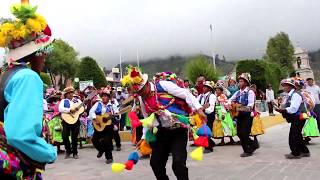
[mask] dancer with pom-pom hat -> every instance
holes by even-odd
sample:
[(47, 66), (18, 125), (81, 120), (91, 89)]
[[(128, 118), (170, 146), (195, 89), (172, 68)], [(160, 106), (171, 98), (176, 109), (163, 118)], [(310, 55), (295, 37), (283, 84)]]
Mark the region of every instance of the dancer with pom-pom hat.
[[(140, 98), (139, 99), (141, 107), (142, 114), (144, 114), (144, 119), (139, 122), (134, 115), (130, 115), (134, 120), (133, 124), (136, 126), (144, 126), (145, 129), (148, 129), (145, 140), (152, 146), (152, 153), (150, 161), (151, 166), (155, 175), (158, 180), (168, 180), (169, 178), (166, 174), (166, 165), (169, 154), (172, 153), (173, 164), (172, 165), (173, 170), (178, 180), (188, 180), (188, 169), (186, 166), (187, 152), (186, 148), (188, 140), (188, 131), (189, 123), (186, 117), (192, 112), (192, 108), (195, 109), (206, 121), (206, 116), (203, 112), (203, 109), (197, 100), (187, 89), (181, 88), (177, 85), (173, 73), (167, 72), (160, 73), (161, 77), (156, 77), (154, 81), (150, 82), (148, 80), (148, 75), (142, 74), (139, 68), (135, 67), (128, 67), (128, 74), (122, 80), (122, 85), (131, 88)], [(196, 159), (201, 160), (201, 151), (199, 150), (191, 155)], [(119, 168), (123, 168), (125, 166), (117, 165), (115, 171)], [(128, 163), (128, 168), (129, 168), (132, 163)]]

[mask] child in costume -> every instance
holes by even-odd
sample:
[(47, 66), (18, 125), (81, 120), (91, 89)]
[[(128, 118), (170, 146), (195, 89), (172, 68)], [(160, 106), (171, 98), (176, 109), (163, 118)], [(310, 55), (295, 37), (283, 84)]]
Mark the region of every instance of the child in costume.
[(224, 139), (224, 137), (229, 137), (231, 141), (226, 144), (234, 144), (235, 142), (232, 137), (236, 135), (236, 129), (232, 120), (230, 112), (226, 111), (226, 109), (228, 101), (227, 97), (223, 92), (224, 87), (219, 84), (215, 87), (215, 92), (217, 97), (216, 108), (217, 118), (215, 121), (219, 122), (220, 126), (216, 126), (214, 122), (214, 126), (213, 131), (214, 138), (221, 138), (221, 142), (217, 145), (223, 145), (225, 144)]
[[(216, 97), (213, 91), (214, 89), (213, 90), (214, 83), (209, 82), (211, 81), (206, 81), (203, 87), (203, 94), (201, 94), (198, 96), (198, 100), (200, 104), (204, 107), (205, 107), (205, 111), (204, 111), (207, 117), (208, 121), (207, 120), (207, 125), (213, 133), (213, 136), (220, 137), (222, 133), (222, 137), (223, 137), (223, 132), (220, 131), (220, 134), (217, 127), (218, 126), (222, 124), (219, 122), (215, 122), (216, 112), (215, 114), (215, 109)], [(215, 144), (213, 140), (210, 137), (209, 139), (209, 146), (206, 148), (205, 153), (209, 153), (213, 151), (213, 148)]]
[[(252, 127), (251, 129), (251, 133), (250, 135), (254, 137), (255, 144), (256, 143), (259, 147), (259, 142), (257, 138), (258, 135), (260, 135), (264, 134), (263, 126), (262, 121), (260, 117), (260, 113), (255, 110), (255, 106), (254, 104), (254, 109), (252, 113), (251, 112), (251, 116), (253, 117)], [(257, 88), (255, 84), (252, 84), (250, 87), (252, 91), (254, 91), (255, 94), (257, 94)]]
[(173, 164), (172, 165), (173, 170), (178, 180), (188, 180), (188, 169), (186, 166), (187, 152), (186, 148), (188, 140), (188, 131), (185, 124), (180, 122), (176, 117), (179, 116), (188, 116), (192, 111), (190, 106), (198, 111), (198, 113), (205, 117), (202, 107), (194, 96), (185, 88), (181, 88), (173, 82), (164, 80), (157, 80), (149, 83), (147, 74), (142, 74), (140, 70), (135, 67), (128, 68), (128, 74), (122, 80), (123, 85), (131, 88), (135, 93), (141, 97), (140, 102), (142, 113), (149, 116), (143, 124), (149, 129), (146, 133), (146, 139), (151, 139), (152, 155), (150, 160), (150, 164), (157, 179), (160, 180), (167, 180), (169, 179), (166, 173), (166, 164), (170, 153), (172, 153)]
[[(45, 20), (42, 16), (36, 13), (37, 8), (27, 4), (17, 4), (10, 8), (16, 19), (5, 20), (0, 22), (0, 47), (6, 48), (6, 58), (8, 65), (7, 71), (1, 74), (0, 87), (0, 157), (0, 179), (4, 179), (8, 180), (13, 179), (42, 179), (41, 174), (44, 170), (45, 164), (54, 162), (57, 156), (57, 153), (53, 146), (47, 143), (41, 136), (43, 112), (43, 83), (39, 75), (43, 68), (46, 55), (52, 50), (51, 42), (52, 42), (50, 29)], [(27, 64), (31, 64), (31, 69), (27, 68)]]

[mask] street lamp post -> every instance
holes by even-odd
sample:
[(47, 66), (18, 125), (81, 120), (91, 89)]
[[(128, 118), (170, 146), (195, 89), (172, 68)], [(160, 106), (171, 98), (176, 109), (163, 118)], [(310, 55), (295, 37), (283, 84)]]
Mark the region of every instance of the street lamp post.
[(212, 54), (213, 63), (214, 69), (216, 69), (216, 65), (214, 53), (213, 48), (213, 28), (211, 23), (210, 26), (210, 36), (211, 46), (210, 50), (212, 48), (211, 52)]

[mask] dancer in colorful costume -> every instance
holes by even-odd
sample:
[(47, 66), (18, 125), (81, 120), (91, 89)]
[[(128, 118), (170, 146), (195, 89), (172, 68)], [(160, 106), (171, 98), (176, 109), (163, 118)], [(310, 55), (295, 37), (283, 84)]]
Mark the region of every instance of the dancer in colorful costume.
[[(171, 81), (160, 80), (153, 82), (148, 82), (148, 74), (142, 74), (140, 70), (135, 67), (128, 68), (128, 74), (122, 80), (123, 86), (128, 86), (141, 97), (141, 110), (146, 114), (150, 115), (149, 117), (142, 121), (142, 125), (149, 128), (146, 134), (146, 140), (150, 135), (154, 141), (151, 141), (152, 153), (150, 164), (157, 179), (160, 180), (164, 180), (169, 179), (166, 173), (166, 164), (170, 153), (172, 153), (173, 164), (172, 165), (173, 170), (178, 180), (188, 180), (188, 169), (186, 166), (187, 152), (186, 148), (188, 139), (188, 132), (187, 128), (188, 122), (188, 118), (182, 118), (189, 115), (192, 111), (189, 105), (196, 110), (198, 114), (205, 118), (207, 116), (203, 113), (203, 109), (197, 100), (187, 89), (181, 88)], [(134, 122), (131, 124), (134, 126)]]
[[(257, 136), (264, 134), (264, 130), (261, 118), (260, 119), (260, 114), (257, 110), (256, 112), (256, 107), (254, 104), (254, 108), (252, 113), (251, 114), (251, 115), (253, 118), (252, 126), (250, 135), (254, 137), (254, 140), (257, 146), (260, 147), (259, 142), (257, 138)], [(257, 95), (257, 86), (254, 84), (253, 83), (250, 87), (250, 89), (254, 91), (255, 95)]]
[[(9, 69), (1, 75), (0, 86), (0, 165), (0, 179), (42, 179), (41, 174), (44, 170), (45, 164), (54, 162), (57, 156), (57, 153), (53, 146), (47, 143), (41, 136), (43, 112), (43, 83), (39, 75), (44, 65), (44, 60), (47, 54), (51, 52), (52, 48), (51, 43), (52, 42), (50, 29), (45, 20), (42, 16), (35, 13), (37, 8), (27, 4), (16, 4), (10, 8), (16, 19), (0, 21), (0, 47), (5, 48), (6, 52), (6, 58)], [(27, 64), (31, 64), (31, 69), (27, 68)]]
[(284, 155), (288, 159), (299, 159), (302, 157), (310, 157), (310, 153), (309, 150), (303, 141), (302, 130), (305, 124), (307, 117), (304, 117), (307, 112), (306, 106), (303, 100), (302, 94), (298, 91), (295, 90), (295, 81), (292, 77), (281, 81), (281, 85), (282, 85), (285, 92), (288, 93), (287, 97), (282, 107), (276, 108), (276, 111), (280, 112), (285, 119), (291, 124), (289, 135), (289, 144), (291, 153)]
[(251, 112), (253, 112), (255, 99), (255, 95), (254, 93), (249, 87), (251, 83), (251, 75), (248, 73), (242, 73), (238, 78), (240, 91), (239, 89), (229, 100), (227, 104), (231, 104), (232, 107), (235, 112), (235, 116), (237, 123), (237, 132), (238, 136), (240, 139), (242, 147), (244, 152), (239, 156), (244, 157), (252, 156), (254, 151), (258, 148), (254, 141), (249, 137), (250, 135), (252, 125), (253, 117), (251, 116)]
[[(216, 108), (217, 118), (215, 121), (213, 129), (213, 137), (216, 138), (221, 138), (221, 142), (217, 145), (223, 145), (225, 144), (224, 137), (229, 137), (231, 141), (226, 144), (235, 144), (235, 142), (232, 137), (236, 135), (236, 129), (230, 113), (230, 112), (226, 110), (226, 109), (228, 102), (227, 96), (223, 93), (224, 88), (221, 84), (217, 84), (215, 87), (215, 92), (217, 97)], [(219, 124), (221, 125), (216, 125)]]
[(315, 114), (313, 110), (315, 106), (315, 101), (311, 93), (308, 92), (304, 89), (305, 85), (305, 81), (299, 77), (297, 77), (293, 79), (295, 79), (295, 83), (296, 91), (300, 92), (303, 98), (303, 100), (306, 106), (308, 118), (307, 117), (306, 122), (303, 128), (303, 132), (304, 142), (305, 140), (306, 144), (309, 144), (309, 141), (311, 141), (311, 138), (315, 137), (319, 137), (319, 130), (317, 125), (317, 121), (316, 119), (317, 115)]

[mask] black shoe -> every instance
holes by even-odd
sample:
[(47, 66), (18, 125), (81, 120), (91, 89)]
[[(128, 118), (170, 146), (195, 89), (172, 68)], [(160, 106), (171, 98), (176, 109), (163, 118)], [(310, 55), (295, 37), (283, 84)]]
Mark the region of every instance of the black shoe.
[(110, 164), (113, 163), (113, 159), (107, 159), (106, 162), (106, 164)]
[(70, 157), (71, 154), (70, 153), (66, 153), (65, 156), (64, 160), (65, 159), (71, 158)]
[(249, 157), (253, 155), (253, 153), (249, 153), (243, 152), (245, 153), (240, 154), (240, 157)]
[(75, 159), (79, 159), (79, 156), (76, 154), (74, 154), (73, 157)]
[(211, 149), (206, 149), (202, 152), (205, 154), (207, 154), (213, 152), (213, 150)]
[(104, 153), (105, 152), (98, 152), (97, 157), (97, 158), (101, 158)]
[(310, 157), (312, 155), (309, 153), (301, 153), (300, 156), (303, 157)]
[(117, 147), (116, 150), (117, 151), (121, 151), (121, 147)]
[(290, 153), (291, 154), (285, 154), (285, 158), (288, 159), (299, 159), (302, 157), (300, 156), (296, 156)]

